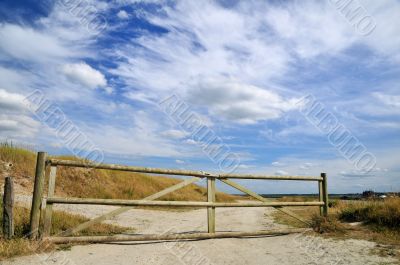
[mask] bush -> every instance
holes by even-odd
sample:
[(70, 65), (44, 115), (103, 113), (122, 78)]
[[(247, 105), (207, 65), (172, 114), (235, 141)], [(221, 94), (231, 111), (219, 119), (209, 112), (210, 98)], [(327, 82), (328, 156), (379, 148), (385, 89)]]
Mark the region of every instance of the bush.
[(350, 203), (339, 212), (339, 218), (344, 221), (353, 222), (363, 222), (367, 224), (375, 225), (392, 229), (400, 230), (400, 198), (390, 198), (383, 201), (368, 201), (364, 202)]
[(318, 214), (316, 214), (312, 216), (311, 221), (311, 226), (313, 230), (319, 233), (330, 233), (334, 232), (339, 233), (343, 233), (345, 232), (345, 228), (343, 224), (342, 225), (338, 219), (334, 216), (323, 217)]
[(330, 202), (329, 200), (328, 207), (330, 208), (334, 208), (338, 206), (339, 202), (338, 200), (331, 200)]

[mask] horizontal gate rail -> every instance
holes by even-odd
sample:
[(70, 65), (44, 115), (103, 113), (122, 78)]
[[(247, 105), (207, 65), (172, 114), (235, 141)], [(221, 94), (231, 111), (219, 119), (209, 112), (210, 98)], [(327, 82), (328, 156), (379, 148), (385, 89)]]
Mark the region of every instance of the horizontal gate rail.
[(280, 180), (288, 180), (311, 181), (323, 181), (322, 177), (296, 176), (267, 176), (253, 175), (245, 174), (247, 175), (235, 174), (213, 174), (200, 171), (181, 170), (171, 169), (152, 168), (144, 167), (126, 166), (111, 164), (100, 164), (66, 160), (50, 159), (49, 163), (54, 166), (66, 166), (79, 167), (99, 169), (104, 169), (133, 172), (142, 173), (173, 175), (204, 177), (220, 179), (232, 178), (237, 179), (257, 179)]
[(113, 242), (121, 242), (146, 241), (169, 240), (169, 241), (197, 239), (227, 238), (244, 237), (264, 236), (283, 235), (294, 233), (303, 233), (312, 230), (310, 229), (293, 228), (295, 229), (277, 229), (265, 231), (249, 232), (227, 232), (205, 233), (193, 233), (171, 234), (164, 234), (156, 235), (158, 234), (140, 235), (124, 235), (102, 236), (90, 236), (68, 237), (51, 237), (45, 239), (53, 243), (90, 243)]
[[(31, 238), (37, 238), (38, 233), (40, 237), (55, 243), (132, 241), (198, 239), (236, 237), (263, 236), (303, 232), (305, 229), (287, 229), (252, 232), (217, 232), (215, 228), (215, 208), (222, 207), (272, 207), (306, 224), (310, 224), (286, 207), (309, 206), (319, 206), (321, 215), (328, 216), (328, 201), (327, 176), (323, 172), (319, 177), (307, 176), (270, 176), (243, 174), (216, 174), (199, 171), (168, 169), (118, 165), (112, 164), (99, 164), (88, 162), (53, 159), (46, 159), (47, 155), (45, 152), (39, 152), (36, 168), (34, 192), (32, 201), (31, 220), (30, 226)], [(192, 176), (193, 178), (185, 180), (164, 189), (142, 199), (138, 200), (107, 199), (89, 198), (70, 198), (58, 197), (54, 195), (56, 179), (56, 171), (58, 166), (112, 170), (156, 174), (186, 176)], [(124, 235), (102, 236), (81, 236), (77, 237), (72, 235), (87, 228), (92, 225), (98, 223), (132, 209), (137, 206), (183, 207), (207, 208), (208, 233), (165, 234), (157, 235)], [(271, 201), (229, 179), (275, 180), (314, 181), (318, 183), (318, 201), (288, 202)], [(116, 209), (67, 230), (56, 236), (50, 236), (53, 204), (81, 204), (122, 206)], [(165, 201), (155, 200), (189, 185), (203, 178), (207, 178), (207, 201)], [(215, 183), (216, 179), (252, 197), (258, 201), (244, 201), (229, 203), (215, 201)], [(44, 184), (45, 180), (49, 182), (48, 187), (47, 197), (43, 196)], [(42, 220), (45, 224), (40, 225), (38, 220)]]
[(267, 207), (290, 206), (321, 206), (325, 204), (319, 201), (303, 202), (263, 202), (259, 203), (255, 202), (227, 203), (217, 202), (184, 201), (156, 201), (134, 200), (103, 199), (77, 198), (47, 197), (47, 203), (68, 204), (86, 204), (99, 205), (122, 206), (162, 206), (185, 207)]

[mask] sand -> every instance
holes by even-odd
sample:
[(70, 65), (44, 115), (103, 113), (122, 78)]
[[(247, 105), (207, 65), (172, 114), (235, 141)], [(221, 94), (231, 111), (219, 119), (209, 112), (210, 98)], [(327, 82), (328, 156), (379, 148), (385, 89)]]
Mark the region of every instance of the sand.
[[(248, 238), (218, 239), (195, 241), (163, 242), (147, 242), (95, 244), (75, 246), (68, 250), (16, 258), (0, 263), (5, 265), (46, 264), (106, 265), (113, 264), (161, 264), (165, 265), (180, 264), (228, 264), (232, 265), (241, 264), (280, 264), (284, 265), (305, 264), (395, 264), (396, 260), (390, 257), (382, 257), (372, 254), (376, 243), (360, 240), (340, 240), (324, 239), (318, 236), (310, 236), (303, 234), (293, 234), (291, 235), (256, 238)], [(206, 231), (206, 209), (176, 212), (168, 211), (158, 211), (139, 209), (134, 209), (106, 222), (134, 228), (136, 234), (199, 231)], [(219, 208), (217, 212), (217, 231), (252, 231), (285, 227), (282, 225), (276, 224), (271, 217), (271, 213), (276, 210), (269, 208)], [(71, 206), (62, 205), (55, 208), (92, 217), (108, 212), (117, 207), (75, 205)]]

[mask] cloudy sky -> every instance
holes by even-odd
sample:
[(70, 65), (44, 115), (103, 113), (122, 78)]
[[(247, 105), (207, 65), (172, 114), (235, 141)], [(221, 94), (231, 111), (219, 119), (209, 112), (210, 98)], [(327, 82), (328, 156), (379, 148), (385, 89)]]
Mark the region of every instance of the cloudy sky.
[[(55, 154), (72, 154), (72, 150), (54, 126), (33, 112), (24, 99), (34, 91), (39, 91), (53, 106), (57, 106), (72, 124), (97, 148), (103, 152), (105, 161), (132, 165), (221, 171), (221, 162), (211, 158), (202, 141), (164, 110), (159, 102), (172, 97), (178, 98), (227, 151), (237, 158), (235, 172), (280, 175), (317, 175), (321, 172), (328, 172), (331, 192), (360, 192), (366, 189), (381, 191), (400, 191), (400, 5), (399, 1), (217, 1), (149, 1), (123, 0), (107, 1), (85, 0), (35, 1), (7, 0), (0, 3), (0, 139), (31, 146)], [(359, 144), (376, 159), (376, 164), (367, 173), (332, 143), (328, 134), (304, 114), (302, 98), (311, 94)], [(262, 193), (313, 192), (317, 186), (309, 183), (277, 182), (246, 182), (246, 185)]]

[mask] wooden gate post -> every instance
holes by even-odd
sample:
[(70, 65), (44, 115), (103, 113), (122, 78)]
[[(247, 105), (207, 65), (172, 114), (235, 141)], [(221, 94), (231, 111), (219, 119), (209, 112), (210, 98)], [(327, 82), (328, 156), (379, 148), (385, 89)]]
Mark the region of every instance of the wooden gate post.
[[(323, 183), (322, 181), (318, 181), (319, 198), (319, 201), (322, 202), (324, 201), (323, 190)], [(323, 216), (324, 210), (323, 211), (323, 206), (321, 206), (319, 207), (320, 211), (320, 216)], [(322, 174), (321, 175), (322, 177)]]
[[(215, 190), (215, 178), (209, 177), (207, 179), (207, 201), (210, 202), (214, 202), (216, 201)], [(207, 210), (208, 229), (208, 233), (215, 233), (215, 207), (208, 207)]]
[(323, 208), (323, 214), (326, 218), (328, 215), (329, 202), (328, 195), (327, 182), (327, 178), (326, 173), (321, 173), (321, 177), (323, 178), (322, 183), (323, 199), (324, 203)]
[[(46, 205), (44, 218), (43, 231), (43, 237), (47, 237), (50, 236), (51, 232), (52, 214), (53, 203), (47, 203)], [(51, 166), (50, 171), (47, 197), (52, 197), (54, 196), (55, 188), (56, 177), (57, 167), (55, 166)]]
[(4, 188), (3, 203), (3, 234), (5, 239), (11, 239), (14, 235), (14, 221), (13, 216), (14, 200), (14, 196), (13, 181), (12, 177), (6, 177), (5, 180)]
[(35, 176), (33, 195), (32, 202), (30, 218), (30, 238), (35, 240), (38, 236), (38, 234), (41, 212), (41, 207), (44, 185), (46, 162), (47, 152), (38, 152), (37, 156), (37, 160)]

